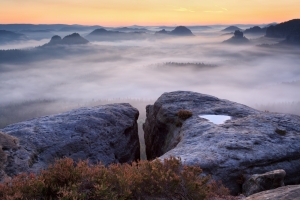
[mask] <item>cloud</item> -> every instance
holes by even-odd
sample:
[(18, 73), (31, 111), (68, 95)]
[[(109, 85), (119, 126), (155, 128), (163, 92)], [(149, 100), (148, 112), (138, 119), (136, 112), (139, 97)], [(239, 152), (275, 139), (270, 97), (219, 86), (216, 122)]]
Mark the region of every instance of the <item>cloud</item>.
[(223, 13), (225, 11), (219, 10), (220, 11), (214, 10), (207, 10), (209, 11), (205, 11), (203, 12), (210, 13)]
[(185, 8), (181, 7), (179, 8), (174, 9), (174, 11), (183, 12), (196, 12), (192, 10)]
[[(0, 60), (0, 105), (9, 105), (15, 102), (25, 102), (32, 100), (57, 99), (62, 106), (71, 101), (81, 105), (92, 100), (111, 99), (122, 99), (127, 102), (126, 98), (137, 99), (157, 99), (162, 93), (179, 90), (188, 90), (212, 95), (252, 106), (259, 104), (300, 101), (299, 84), (296, 80), (300, 80), (299, 53), (288, 53), (284, 51), (260, 48), (255, 46), (235, 46), (225, 45), (220, 42), (232, 36), (220, 36), (219, 28), (212, 27), (205, 35), (196, 34), (197, 36), (189, 38), (174, 38), (163, 40), (137, 40), (96, 42), (86, 46), (75, 46), (49, 51), (45, 58), (35, 53), (29, 61), (6, 63)], [(203, 63), (214, 64), (218, 67), (208, 68), (196, 68), (186, 63)], [(164, 67), (165, 62), (185, 63), (183, 67)], [(141, 108), (145, 112), (145, 105)]]
[(44, 39), (42, 40), (32, 40), (24, 41), (20, 41), (4, 44), (0, 44), (0, 48), (1, 50), (16, 49), (20, 49), (36, 47), (44, 44), (50, 41), (48, 40), (50, 39)]
[(228, 9), (223, 7), (215, 6), (215, 7), (219, 9), (215, 10), (207, 10), (203, 12), (210, 13), (222, 13), (230, 11)]
[(223, 9), (221, 10), (228, 11), (228, 9), (226, 8), (220, 8)]

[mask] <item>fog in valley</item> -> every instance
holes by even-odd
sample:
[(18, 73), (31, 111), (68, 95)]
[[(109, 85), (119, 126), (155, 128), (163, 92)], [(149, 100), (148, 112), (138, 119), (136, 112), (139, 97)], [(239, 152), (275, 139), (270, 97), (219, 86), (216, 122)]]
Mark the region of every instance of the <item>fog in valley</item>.
[[(24, 49), (28, 54), (11, 58), (3, 55), (0, 60), (0, 126), (3, 127), (9, 124), (39, 116), (53, 114), (79, 107), (97, 105), (118, 102), (128, 102), (140, 110), (140, 124), (145, 120), (145, 106), (152, 103), (163, 93), (180, 90), (192, 91), (211, 95), (240, 103), (262, 110), (296, 114), (300, 115), (300, 95), (299, 91), (300, 81), (300, 62), (299, 49), (265, 48), (256, 45), (266, 43), (275, 44), (278, 40), (265, 38), (261, 36), (249, 36), (251, 43), (246, 45), (232, 45), (221, 43), (233, 35), (222, 35), (220, 27), (207, 30), (191, 29), (196, 36), (192, 37), (172, 37), (160, 39), (151, 38), (140, 40), (104, 41), (92, 41), (85, 45), (73, 45), (49, 48), (45, 50), (34, 48), (49, 42), (50, 38), (30, 38), (30, 40), (19, 42), (0, 44), (0, 49), (4, 50), (13, 49)], [(74, 32), (57, 34), (63, 37)], [(88, 32), (81, 32), (81, 36), (85, 37)]]

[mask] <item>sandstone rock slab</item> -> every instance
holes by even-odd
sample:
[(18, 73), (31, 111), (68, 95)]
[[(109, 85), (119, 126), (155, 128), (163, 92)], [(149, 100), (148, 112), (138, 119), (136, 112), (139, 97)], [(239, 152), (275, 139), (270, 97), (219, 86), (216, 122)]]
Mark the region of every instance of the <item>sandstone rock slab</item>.
[(259, 192), (268, 190), (273, 189), (284, 186), (284, 178), (286, 174), (287, 173), (283, 170), (276, 170), (262, 174), (255, 174), (248, 178), (243, 185), (243, 194), (247, 196), (249, 196), (251, 195)]
[(9, 154), (13, 151), (17, 150), (18, 146), (18, 139), (16, 138), (1, 132), (0, 133), (0, 180), (4, 179), (7, 176), (5, 172), (5, 168), (6, 168), (8, 163), (11, 158), (10, 159)]
[[(230, 189), (233, 194), (237, 194), (242, 192), (242, 185), (244, 181), (244, 177), (254, 174), (259, 174), (278, 169), (282, 169), (286, 171), (285, 184), (294, 184), (300, 182), (300, 173), (298, 169), (300, 168), (300, 116), (294, 115), (262, 112), (240, 104), (208, 95), (185, 91), (179, 91), (175, 92), (165, 93), (152, 105), (146, 107), (147, 119), (143, 126), (145, 134), (146, 151), (148, 159), (153, 159), (157, 157), (164, 158), (171, 156), (180, 157), (186, 164), (193, 165), (200, 165), (204, 172), (212, 175), (213, 178), (221, 180)], [(203, 118), (198, 115), (222, 115), (231, 116), (231, 119), (222, 124), (215, 124)], [(183, 109), (193, 112), (192, 116), (184, 120), (177, 116), (178, 111)]]
[(254, 194), (244, 199), (247, 200), (296, 200), (300, 199), (300, 185), (291, 185), (287, 186), (279, 187), (280, 188), (265, 191)]
[(70, 157), (76, 160), (84, 160), (89, 159), (90, 163), (96, 164), (97, 162), (101, 162), (107, 165), (111, 163), (121, 163), (133, 161), (140, 158), (140, 150), (137, 125), (137, 119), (139, 114), (138, 110), (127, 104), (111, 104), (107, 105), (99, 106), (88, 108), (82, 108), (56, 115), (47, 116), (11, 125), (0, 130), (7, 135), (8, 139), (15, 138), (15, 144), (8, 149), (2, 157), (6, 159), (3, 165), (3, 171), (8, 176), (13, 176), (21, 172), (37, 172), (42, 169), (46, 168), (57, 159), (65, 157)]

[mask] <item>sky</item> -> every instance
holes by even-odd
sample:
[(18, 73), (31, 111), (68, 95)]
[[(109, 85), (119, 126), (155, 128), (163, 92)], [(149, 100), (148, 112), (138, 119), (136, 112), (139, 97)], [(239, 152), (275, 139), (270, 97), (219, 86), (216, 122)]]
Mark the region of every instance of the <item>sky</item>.
[(296, 18), (300, 18), (300, 0), (210, 0), (208, 1), (198, 0), (106, 0), (0, 0), (0, 24), (21, 23), (46, 24), (73, 24), (96, 25), (110, 26), (137, 25), (198, 25), (221, 24), (237, 24), (242, 23), (255, 24), (259, 24), (275, 22), (281, 22)]

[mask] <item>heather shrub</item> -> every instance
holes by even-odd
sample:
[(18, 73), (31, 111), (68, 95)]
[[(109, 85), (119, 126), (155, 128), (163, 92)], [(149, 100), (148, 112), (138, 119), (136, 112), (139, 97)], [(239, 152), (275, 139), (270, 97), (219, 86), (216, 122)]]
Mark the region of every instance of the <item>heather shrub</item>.
[(0, 184), (0, 199), (8, 200), (13, 199), (25, 200), (26, 199), (57, 199), (70, 200), (76, 199), (80, 200), (117, 199), (147, 199), (152, 198), (177, 199), (213, 199), (220, 198), (227, 199), (229, 191), (218, 182), (210, 181), (210, 177), (201, 175), (202, 171), (200, 167), (183, 165), (180, 159), (171, 157), (169, 159), (149, 161), (144, 161), (134, 162), (130, 164), (112, 164), (107, 167), (102, 164), (93, 165), (89, 165), (87, 160), (76, 163), (70, 158), (58, 160), (46, 170), (42, 171), (39, 175), (29, 174), (22, 174), (17, 176), (10, 180), (6, 180)]

